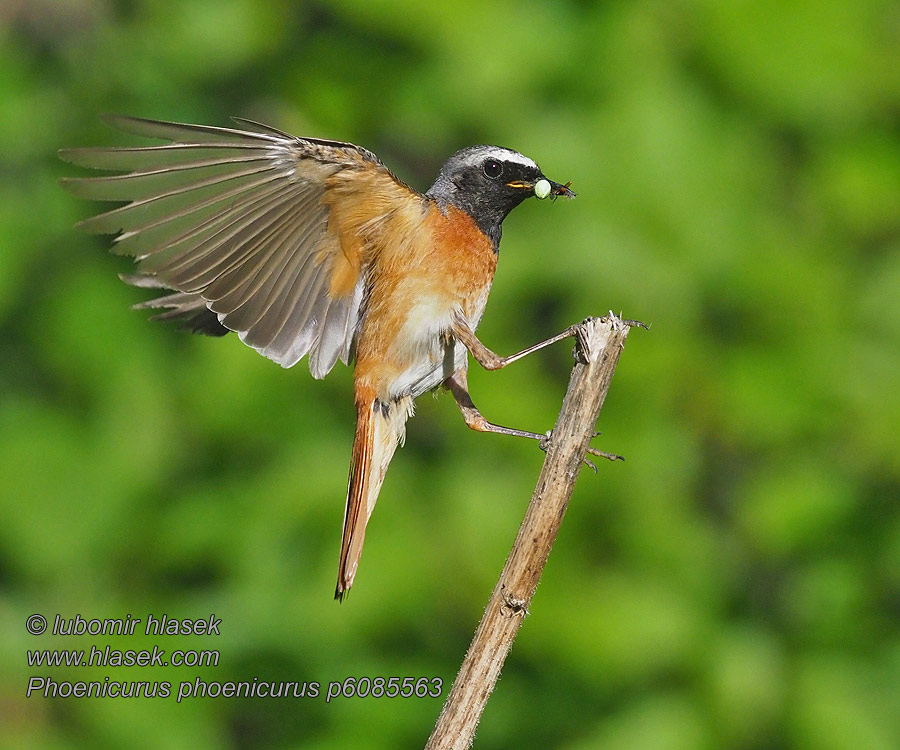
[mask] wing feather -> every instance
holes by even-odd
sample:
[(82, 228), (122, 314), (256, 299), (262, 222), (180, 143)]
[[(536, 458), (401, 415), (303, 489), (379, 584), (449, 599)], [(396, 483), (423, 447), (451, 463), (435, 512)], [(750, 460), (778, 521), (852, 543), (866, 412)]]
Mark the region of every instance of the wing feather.
[[(309, 278), (304, 286), (298, 285), (277, 296), (277, 301), (267, 312), (260, 321), (269, 337), (262, 352), (278, 361), (285, 361), (287, 366), (294, 364), (306, 351), (293, 358), (291, 345), (294, 338), (299, 338), (303, 341), (314, 341), (319, 321), (316, 313), (321, 306), (319, 303), (325, 280), (326, 270), (323, 264), (313, 264), (309, 271)], [(303, 269), (295, 266), (281, 276), (291, 275), (291, 280), (300, 274)]]
[[(290, 211), (291, 207), (283, 194), (275, 193), (258, 202), (255, 206), (245, 206), (243, 210), (224, 215), (216, 226), (211, 226), (174, 246), (157, 258), (152, 258), (143, 264), (145, 268), (155, 268), (156, 273), (170, 281), (177, 287), (191, 287), (190, 292), (206, 289), (235, 264), (246, 262), (252, 255), (258, 240), (265, 237), (270, 222), (277, 219), (279, 214)], [(210, 299), (216, 298), (211, 294), (206, 296)]]
[(164, 145), (100, 148), (96, 147), (61, 149), (59, 153), (60, 158), (70, 163), (87, 168), (126, 172), (133, 171), (147, 171), (169, 166), (173, 167), (192, 163), (202, 158), (212, 162), (224, 162), (236, 158), (241, 158), (245, 154), (258, 154), (265, 155), (266, 146), (253, 143), (233, 143), (226, 146), (215, 143), (170, 143)]
[(79, 166), (124, 173), (62, 180), (65, 187), (80, 197), (124, 204), (81, 222), (80, 227), (92, 233), (116, 234), (112, 251), (135, 258), (138, 272), (123, 279), (135, 285), (172, 290), (170, 294), (138, 305), (165, 310), (154, 317), (175, 320), (195, 331), (217, 334), (233, 329), (245, 343), (287, 368), (309, 353), (312, 375), (322, 378), (339, 359), (350, 361), (362, 306), (367, 269), (379, 247), (379, 232), (397, 206), (419, 205), (424, 213), (426, 199), (397, 179), (372, 153), (347, 142), (294, 137), (258, 122), (236, 120), (250, 130), (107, 116), (109, 124), (131, 134), (163, 140), (165, 144), (131, 147), (61, 150), (60, 157)]
[[(297, 227), (285, 226), (277, 236), (271, 239), (266, 246), (254, 255), (252, 263), (238, 267), (221, 278), (221, 289), (210, 287), (209, 297), (216, 309), (229, 316), (230, 324), (237, 330), (242, 330), (257, 322), (264, 313), (271, 307), (275, 299), (269, 299), (280, 269), (279, 259), (287, 259), (291, 254), (284, 249), (299, 246)], [(307, 264), (312, 262), (308, 254), (302, 260)]]

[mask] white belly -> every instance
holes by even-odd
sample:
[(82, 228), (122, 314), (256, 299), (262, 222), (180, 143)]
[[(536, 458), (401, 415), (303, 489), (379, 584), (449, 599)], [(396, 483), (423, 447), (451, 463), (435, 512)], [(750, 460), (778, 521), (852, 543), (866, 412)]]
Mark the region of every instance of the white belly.
[[(390, 396), (394, 398), (408, 394), (416, 397), (438, 386), (455, 371), (467, 366), (467, 350), (450, 333), (454, 312), (460, 309), (458, 304), (448, 304), (447, 300), (436, 297), (423, 297), (410, 310), (400, 335), (397, 339), (397, 344), (411, 360), (411, 365), (393, 382)], [(475, 330), (482, 316), (487, 299), (488, 288), (473, 303), (467, 321), (470, 327)]]

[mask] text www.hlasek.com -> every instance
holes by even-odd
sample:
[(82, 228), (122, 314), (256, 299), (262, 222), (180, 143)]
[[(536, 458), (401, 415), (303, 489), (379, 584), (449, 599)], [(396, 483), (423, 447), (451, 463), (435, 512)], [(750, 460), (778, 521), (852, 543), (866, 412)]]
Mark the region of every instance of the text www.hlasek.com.
[(118, 650), (107, 646), (102, 649), (92, 645), (87, 658), (84, 650), (56, 650), (27, 651), (28, 667), (49, 666), (87, 667), (174, 666), (202, 667), (209, 666), (218, 666), (219, 654), (217, 650), (174, 650), (168, 660), (164, 659), (166, 651), (154, 645), (152, 650)]

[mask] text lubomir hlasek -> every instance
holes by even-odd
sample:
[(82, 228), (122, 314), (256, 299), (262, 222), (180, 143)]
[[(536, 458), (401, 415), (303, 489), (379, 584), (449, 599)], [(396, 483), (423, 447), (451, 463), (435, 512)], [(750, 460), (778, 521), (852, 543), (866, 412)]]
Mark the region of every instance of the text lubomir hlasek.
[[(58, 613), (54, 619), (52, 635), (123, 635), (127, 636), (134, 635), (137, 627), (143, 622), (143, 618), (136, 618), (128, 613), (124, 618), (106, 619), (87, 619), (78, 614), (71, 618), (64, 618)], [(174, 635), (221, 635), (219, 630), (222, 620), (211, 613), (208, 617), (195, 619), (189, 618), (173, 618), (165, 614), (158, 616), (148, 614), (143, 632), (145, 636)]]

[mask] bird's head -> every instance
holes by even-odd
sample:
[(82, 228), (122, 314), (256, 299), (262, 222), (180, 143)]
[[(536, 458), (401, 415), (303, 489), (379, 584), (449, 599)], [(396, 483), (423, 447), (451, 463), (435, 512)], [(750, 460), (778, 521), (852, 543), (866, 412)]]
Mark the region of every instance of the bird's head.
[(533, 160), (516, 151), (498, 146), (481, 145), (467, 148), (452, 155), (444, 164), (437, 179), (427, 194), (440, 204), (456, 206), (469, 214), (480, 228), (498, 244), (500, 237), (500, 228), (503, 220), (511, 210), (528, 197), (534, 196), (540, 199), (563, 196), (571, 199), (575, 194), (568, 186), (549, 180)]

